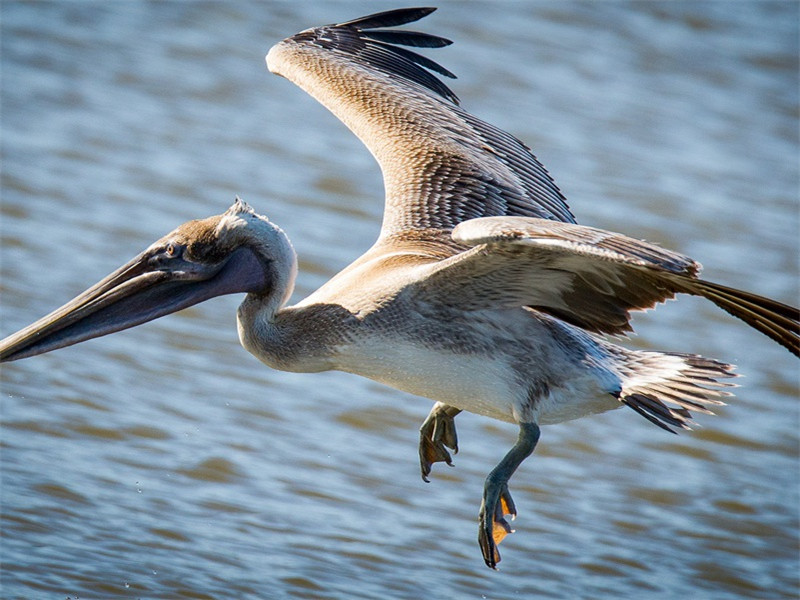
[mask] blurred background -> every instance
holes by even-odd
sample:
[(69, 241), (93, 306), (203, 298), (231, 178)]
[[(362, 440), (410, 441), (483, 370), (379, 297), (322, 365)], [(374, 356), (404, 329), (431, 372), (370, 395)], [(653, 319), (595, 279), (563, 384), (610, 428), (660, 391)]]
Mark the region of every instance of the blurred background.
[[(516, 427), (465, 414), (457, 417), (461, 449), (453, 469), (438, 464), (428, 485), (418, 477), (417, 430), (431, 403), (342, 373), (292, 375), (267, 369), (239, 346), (234, 323), (239, 296), (218, 299), (133, 330), (2, 367), (0, 458), (2, 528), (0, 591), (4, 598), (677, 598), (795, 598), (798, 590), (799, 416), (797, 361), (788, 352), (706, 302), (684, 297), (636, 318), (631, 347), (700, 353), (739, 365), (738, 395), (698, 430), (672, 437), (626, 409), (544, 429), (540, 446), (512, 480), (518, 531), (503, 542), (501, 572), (486, 569), (475, 540), (482, 481), (516, 439)], [(354, 136), (303, 92), (267, 71), (262, 59), (272, 44), (302, 29), (405, 5), (401, 2), (0, 2), (1, 336), (13, 333), (77, 294), (185, 220), (221, 213), (239, 195), (286, 230), (301, 256), (295, 300), (305, 296), (368, 248), (379, 232), (383, 194), (379, 168)], [(425, 52), (459, 76), (451, 85), (466, 109), (529, 143), (565, 192), (579, 222), (654, 241), (700, 260), (708, 279), (798, 304), (798, 4), (794, 2), (437, 2), (441, 10), (411, 27), (448, 37), (454, 46)]]

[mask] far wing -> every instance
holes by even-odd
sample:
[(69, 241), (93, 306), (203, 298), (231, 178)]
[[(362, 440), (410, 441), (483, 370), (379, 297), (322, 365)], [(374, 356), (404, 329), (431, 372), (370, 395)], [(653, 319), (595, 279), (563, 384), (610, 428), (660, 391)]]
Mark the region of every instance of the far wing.
[(649, 308), (680, 293), (703, 296), (797, 354), (800, 348), (800, 314), (797, 309), (763, 297), (698, 279), (700, 265), (688, 257), (661, 248), (653, 244), (599, 229), (541, 219), (518, 217), (488, 217), (465, 222), (454, 228), (453, 241), (473, 248), (442, 261), (419, 268), (415, 282), (405, 290), (419, 300), (445, 304), (465, 310), (475, 310), (529, 306), (591, 331), (620, 335), (631, 330), (629, 311)]
[(451, 43), (443, 38), (413, 31), (381, 29), (415, 21), (431, 13), (434, 8), (409, 8), (385, 12), (334, 25), (323, 26), (303, 31), (275, 45), (266, 57), (269, 70), (288, 78), (324, 105), (361, 139), (379, 162), (384, 178), (386, 201), (381, 237), (385, 238), (413, 230), (431, 239), (440, 239), (460, 222), (476, 217), (514, 215), (575, 222), (566, 201), (546, 170), (525, 145), (510, 135), (474, 117), (459, 107), (455, 94), (430, 71), (449, 77), (454, 76), (435, 62), (401, 46), (438, 47)]

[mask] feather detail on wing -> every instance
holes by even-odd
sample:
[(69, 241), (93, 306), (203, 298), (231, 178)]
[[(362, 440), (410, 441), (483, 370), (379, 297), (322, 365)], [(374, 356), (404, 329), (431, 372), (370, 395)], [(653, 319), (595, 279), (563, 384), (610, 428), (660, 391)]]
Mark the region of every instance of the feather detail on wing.
[(537, 309), (590, 331), (622, 335), (631, 329), (629, 311), (647, 309), (680, 293), (703, 296), (797, 354), (800, 350), (800, 313), (797, 309), (766, 298), (698, 279), (700, 265), (688, 257), (661, 248), (653, 244), (595, 228), (525, 217), (490, 217), (463, 222), (452, 233), (454, 241), (473, 248), (438, 263), (419, 268), (418, 278), (408, 291), (421, 298), (456, 306), (465, 311), (526, 306)]
[(411, 230), (426, 232), (429, 239), (441, 239), (460, 222), (477, 217), (509, 215), (535, 217), (570, 222), (575, 222), (565, 199), (546, 170), (525, 145), (512, 136), (472, 116), (458, 106), (456, 96), (434, 73), (450, 77), (451, 73), (433, 61), (398, 45), (433, 48), (450, 44), (449, 40), (420, 32), (379, 29), (419, 20), (434, 10), (426, 7), (391, 11), (303, 31), (273, 46), (266, 58), (270, 70), (289, 79), (324, 105), (362, 140), (379, 162), (384, 178), (386, 202), (381, 238), (385, 239)]

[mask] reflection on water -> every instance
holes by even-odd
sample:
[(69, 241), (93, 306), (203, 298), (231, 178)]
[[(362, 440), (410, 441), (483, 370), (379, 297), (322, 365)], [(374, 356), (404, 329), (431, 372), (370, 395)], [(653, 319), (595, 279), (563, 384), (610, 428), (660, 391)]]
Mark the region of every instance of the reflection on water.
[[(483, 478), (514, 440), (514, 428), (469, 415), (459, 416), (461, 449), (454, 469), (438, 468), (428, 486), (419, 480), (415, 433), (430, 404), (346, 374), (293, 375), (268, 370), (239, 347), (233, 322), (237, 298), (223, 298), (131, 331), (7, 366), (2, 371), (2, 591), (5, 598), (57, 597), (184, 598), (375, 598), (686, 597), (723, 599), (796, 597), (798, 578), (798, 415), (796, 362), (782, 349), (700, 300), (682, 299), (638, 318), (631, 345), (702, 353), (736, 363), (746, 377), (736, 398), (700, 431), (671, 438), (627, 410), (546, 428), (538, 451), (513, 480), (520, 516), (507, 542), (500, 574), (484, 569), (475, 541), (475, 521)], [(2, 322), (2, 335), (24, 326), (92, 283), (180, 222), (223, 211), (237, 193), (286, 229), (302, 258), (297, 296), (308, 293), (370, 245), (380, 222), (381, 177), (370, 156), (342, 126), (303, 93), (265, 71), (262, 58), (273, 42), (309, 26), (350, 18), (392, 5), (366, 3), (0, 3), (2, 79)], [(567, 194), (580, 221), (660, 242), (705, 262), (707, 278), (797, 302), (798, 7), (789, 2), (707, 3), (472, 3), (442, 2), (441, 11), (417, 26), (457, 41), (435, 57), (460, 76), (453, 86), (466, 108), (530, 143)]]

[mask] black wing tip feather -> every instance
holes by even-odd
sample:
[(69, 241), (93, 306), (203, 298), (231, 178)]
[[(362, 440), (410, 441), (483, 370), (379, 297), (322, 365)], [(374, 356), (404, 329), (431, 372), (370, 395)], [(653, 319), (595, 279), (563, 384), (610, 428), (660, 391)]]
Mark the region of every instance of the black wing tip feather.
[(410, 30), (393, 30), (384, 28), (407, 24), (421, 19), (435, 11), (436, 7), (409, 7), (380, 12), (350, 20), (345, 22), (322, 27), (317, 30), (346, 30), (354, 34), (363, 45), (360, 49), (337, 44), (337, 48), (350, 50), (372, 66), (397, 75), (421, 85), (458, 105), (459, 100), (452, 90), (430, 71), (449, 78), (457, 78), (454, 74), (434, 61), (400, 46), (406, 46), (426, 48), (438, 48), (450, 45), (452, 41), (439, 36)]
[(435, 48), (445, 47), (453, 43), (450, 39), (421, 32), (406, 30), (360, 30), (363, 36), (373, 40), (386, 43), (416, 47)]
[(384, 11), (364, 16), (341, 23), (332, 25), (336, 27), (353, 27), (357, 29), (367, 29), (389, 27), (406, 24), (417, 21), (437, 10), (437, 7), (408, 7)]

